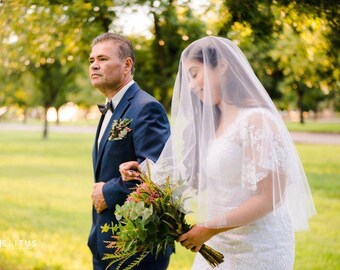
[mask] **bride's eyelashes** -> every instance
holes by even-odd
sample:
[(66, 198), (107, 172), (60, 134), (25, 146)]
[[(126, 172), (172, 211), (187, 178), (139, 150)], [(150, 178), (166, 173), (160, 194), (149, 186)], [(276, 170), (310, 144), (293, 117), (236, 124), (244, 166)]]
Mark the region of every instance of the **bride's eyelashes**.
[(197, 73), (193, 74), (192, 73), (191, 78), (194, 79), (197, 77)]

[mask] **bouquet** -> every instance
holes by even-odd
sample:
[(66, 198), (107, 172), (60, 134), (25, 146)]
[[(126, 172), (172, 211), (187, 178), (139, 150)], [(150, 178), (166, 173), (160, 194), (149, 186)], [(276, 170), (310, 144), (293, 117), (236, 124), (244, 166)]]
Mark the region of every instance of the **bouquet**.
[[(128, 197), (125, 203), (121, 206), (116, 206), (115, 214), (118, 224), (106, 224), (102, 227), (102, 233), (112, 232), (114, 241), (108, 241), (107, 248), (113, 248), (116, 250), (111, 254), (104, 254), (103, 260), (112, 260), (107, 268), (118, 262), (117, 269), (120, 269), (127, 260), (138, 253), (138, 257), (128, 265), (125, 270), (131, 269), (140, 263), (147, 255), (151, 253), (157, 256), (160, 252), (164, 252), (169, 247), (175, 248), (174, 241), (182, 234), (190, 230), (191, 226), (185, 221), (185, 212), (181, 209), (186, 198), (181, 195), (175, 195), (183, 185), (179, 182), (176, 184), (170, 184), (170, 177), (167, 178), (164, 185), (159, 185), (154, 182), (151, 177), (150, 165), (147, 162), (147, 174), (140, 173), (141, 182)], [(213, 268), (223, 262), (223, 255), (210, 247), (203, 244), (199, 252)]]

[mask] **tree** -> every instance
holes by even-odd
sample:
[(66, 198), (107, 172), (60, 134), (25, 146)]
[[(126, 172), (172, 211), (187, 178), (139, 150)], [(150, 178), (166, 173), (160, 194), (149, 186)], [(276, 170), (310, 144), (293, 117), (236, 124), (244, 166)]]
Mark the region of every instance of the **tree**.
[(227, 36), (228, 32), (232, 27), (233, 24), (237, 22), (243, 24), (249, 24), (253, 34), (255, 41), (260, 41), (269, 39), (274, 29), (274, 16), (271, 9), (272, 0), (245, 0), (241, 1), (235, 0), (225, 0), (223, 8), (227, 9), (222, 12), (228, 16), (223, 17), (222, 21), (222, 25), (219, 30), (218, 34), (223, 36)]
[(190, 7), (190, 1), (184, 1), (166, 0), (162, 1), (150, 0), (139, 0), (135, 1), (132, 0), (128, 1), (117, 1), (118, 4), (129, 4), (131, 7), (137, 4), (141, 6), (146, 7), (153, 22), (151, 31), (153, 35), (151, 40), (146, 40), (140, 37), (130, 37), (136, 45), (136, 72), (135, 77), (142, 87), (153, 95), (169, 110), (171, 101), (172, 91), (179, 62), (180, 55), (183, 50), (188, 44), (204, 35), (205, 27), (202, 21), (197, 17), (193, 13)]
[[(30, 74), (26, 73), (26, 67), (28, 63), (22, 57), (22, 47), (19, 47), (14, 50), (10, 49), (17, 38), (10, 29), (10, 22), (15, 19), (8, 15), (10, 10), (15, 10), (15, 2), (10, 2), (5, 5), (0, 3), (0, 29), (1, 27), (0, 36), (1, 45), (0, 56), (0, 106), (14, 106), (23, 112), (24, 116), (25, 116), (29, 106), (36, 105), (36, 97), (34, 93), (34, 88)], [(26, 120), (26, 116), (24, 118), (24, 123)]]
[(88, 70), (88, 66), (87, 64), (85, 65), (81, 65), (76, 75), (77, 75), (74, 82), (79, 90), (80, 91), (74, 91), (69, 94), (68, 95), (68, 100), (76, 104), (82, 108), (88, 111), (93, 104), (97, 103), (101, 103), (103, 102), (103, 98), (98, 91), (91, 86), (89, 82)]
[[(339, 8), (339, 4), (334, 1), (292, 1), (280, 0), (276, 1), (268, 0), (243, 1), (225, 0), (219, 12), (224, 15), (218, 32), (236, 40), (247, 56), (255, 71), (273, 99), (284, 98), (279, 103), (281, 107), (287, 107), (293, 97), (300, 112), (300, 122), (304, 123), (303, 112), (307, 110), (318, 110), (319, 103), (328, 97), (337, 96), (331, 89), (339, 89), (339, 58), (338, 54), (339, 36)], [(245, 36), (236, 28), (248, 30), (251, 34)]]
[(293, 3), (284, 8), (280, 8), (280, 13), (277, 11), (278, 19), (282, 24), (282, 31), (277, 36), (275, 48), (270, 53), (271, 57), (279, 62), (279, 67), (282, 71), (284, 75), (280, 83), (281, 91), (287, 95), (291, 92), (295, 93), (297, 107), (300, 112), (300, 122), (304, 123), (303, 111), (312, 110), (317, 111), (319, 102), (325, 99), (327, 91), (323, 92), (327, 84), (328, 78), (327, 74), (332, 65), (331, 60), (327, 53), (330, 49), (330, 44), (325, 36), (330, 30), (327, 20), (323, 17), (314, 17), (307, 13), (302, 15)]
[(44, 109), (44, 124), (43, 137), (47, 139), (48, 131), (47, 110), (56, 104), (57, 100), (66, 99), (64, 98), (67, 86), (73, 79), (73, 71), (76, 67), (75, 62), (75, 53), (79, 50), (76, 44), (77, 39), (71, 38), (71, 31), (66, 31), (68, 26), (67, 19), (63, 13), (64, 9), (63, 6), (55, 5), (47, 5), (47, 2), (40, 1), (40, 5), (32, 5), (28, 7), (20, 5), (14, 7), (15, 11), (21, 15), (19, 20), (9, 20), (10, 33), (18, 40), (8, 45), (8, 50), (13, 51), (19, 49), (21, 55), (19, 59), (19, 66), (21, 63), (23, 73), (29, 72), (35, 77), (37, 94)]
[[(92, 38), (91, 34), (108, 30), (115, 13), (109, 8), (113, 5), (111, 1), (94, 1), (90, 4), (87, 0), (74, 2), (64, 1), (40, 0), (32, 4), (28, 1), (7, 1), (1, 5), (1, 19), (4, 29), (1, 39), (6, 56), (5, 63), (14, 63), (9, 71), (21, 78), (23, 74), (28, 72), (32, 74), (36, 82), (37, 95), (40, 99), (40, 105), (44, 106), (45, 116), (43, 138), (47, 138), (48, 130), (47, 111), (51, 106), (59, 107), (66, 102), (68, 93), (77, 90), (74, 82), (76, 73), (80, 64), (83, 63), (88, 54), (89, 42)], [(8, 14), (16, 14), (16, 16), (8, 16)], [(16, 71), (21, 70), (21, 75)]]

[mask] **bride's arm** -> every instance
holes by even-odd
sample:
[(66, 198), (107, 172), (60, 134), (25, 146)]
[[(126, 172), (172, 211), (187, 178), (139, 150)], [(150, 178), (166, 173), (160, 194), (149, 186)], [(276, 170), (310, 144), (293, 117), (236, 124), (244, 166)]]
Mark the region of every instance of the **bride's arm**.
[(212, 227), (221, 224), (226, 224), (229, 228), (243, 226), (252, 223), (258, 219), (271, 212), (282, 202), (285, 191), (286, 183), (286, 155), (285, 144), (281, 134), (278, 129), (271, 115), (264, 111), (261, 113), (254, 113), (246, 117), (243, 128), (243, 136), (241, 140), (243, 147), (243, 154), (244, 164), (242, 164), (242, 175), (246, 177), (240, 181), (247, 187), (252, 189), (253, 195), (246, 200), (238, 207), (225, 214), (225, 223), (212, 222), (211, 226), (208, 223), (208, 227)]
[[(178, 241), (186, 248), (196, 252), (200, 249), (204, 242), (205, 242), (215, 235), (219, 233), (223, 232), (252, 223), (269, 213), (273, 211), (274, 206), (280, 202), (281, 198), (277, 193), (279, 188), (274, 188), (272, 183), (273, 183), (272, 177), (268, 176), (257, 183), (257, 193), (244, 202), (238, 207), (224, 214), (220, 217), (210, 221), (205, 225), (196, 225), (189, 231), (178, 238)], [(221, 223), (226, 225), (221, 227)]]
[[(275, 206), (281, 202), (284, 191), (285, 183), (283, 175), (276, 176), (275, 178), (281, 178), (281, 184), (277, 185), (278, 181), (275, 180), (276, 184), (273, 186), (273, 175), (268, 176), (257, 183), (257, 192), (247, 200), (238, 207), (225, 214), (225, 223), (228, 226), (226, 230), (231, 227), (238, 227), (246, 225), (254, 222), (260, 218), (273, 211)], [(207, 225), (210, 227), (218, 226), (220, 221), (212, 221), (212, 223)]]

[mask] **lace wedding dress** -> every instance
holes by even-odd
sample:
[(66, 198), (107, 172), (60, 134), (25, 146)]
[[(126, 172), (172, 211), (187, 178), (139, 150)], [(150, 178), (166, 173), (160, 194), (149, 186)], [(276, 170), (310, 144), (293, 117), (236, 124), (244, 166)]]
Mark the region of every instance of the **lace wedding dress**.
[[(246, 148), (251, 146), (253, 150), (260, 139), (268, 139), (268, 134), (264, 134), (265, 130), (255, 120), (259, 117), (269, 117), (264, 109), (249, 109), (240, 113), (236, 121), (218, 138), (210, 143), (206, 164), (207, 185), (213, 185), (213, 199), (207, 202), (207, 210), (212, 216), (221, 215), (231, 209), (235, 208), (250, 197), (252, 193), (251, 186), (261, 179), (261, 172), (255, 168), (254, 160), (244, 158)], [(268, 214), (252, 223), (214, 236), (206, 244), (224, 254), (224, 263), (213, 269), (234, 270), (293, 270), (294, 258), (294, 229), (284, 204), (283, 206), (276, 208), (275, 213)], [(201, 255), (197, 252), (192, 269), (197, 270), (212, 269)], [(285, 153), (279, 138), (272, 134), (273, 146), (276, 153)], [(271, 162), (271, 154), (269, 150), (267, 163)], [(221, 171), (225, 180), (220, 181)], [(287, 162), (282, 158), (281, 163)], [(284, 167), (289, 164), (280, 164)], [(264, 165), (270, 167), (271, 163)], [(226, 186), (221, 187), (221, 182)]]

